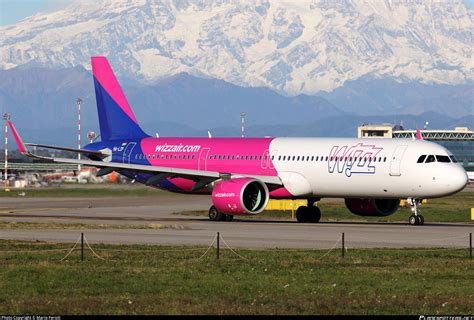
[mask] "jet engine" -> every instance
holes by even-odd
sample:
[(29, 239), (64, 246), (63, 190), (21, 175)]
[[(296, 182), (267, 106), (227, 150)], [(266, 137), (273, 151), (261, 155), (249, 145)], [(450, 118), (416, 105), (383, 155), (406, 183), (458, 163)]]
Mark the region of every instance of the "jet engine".
[(236, 178), (232, 179), (219, 181), (215, 183), (212, 194), (212, 201), (217, 210), (223, 213), (235, 215), (254, 215), (263, 211), (267, 205), (269, 198), (269, 192), (267, 186), (261, 181), (251, 178)]
[(397, 199), (354, 199), (346, 198), (345, 203), (346, 207), (354, 214), (361, 216), (388, 216), (394, 213), (398, 210), (400, 201)]

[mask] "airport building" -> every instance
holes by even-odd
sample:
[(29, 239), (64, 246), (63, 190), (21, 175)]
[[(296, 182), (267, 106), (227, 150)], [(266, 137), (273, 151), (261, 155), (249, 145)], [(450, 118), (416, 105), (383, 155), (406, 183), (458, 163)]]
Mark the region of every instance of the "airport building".
[[(420, 130), (423, 139), (435, 142), (445, 147), (453, 153), (454, 155), (463, 165), (468, 171), (474, 171), (474, 132), (465, 127), (457, 127), (453, 130), (430, 130), (424, 129)], [(364, 124), (358, 127), (358, 138), (414, 138), (416, 135), (416, 130), (405, 130), (401, 125), (385, 124)]]

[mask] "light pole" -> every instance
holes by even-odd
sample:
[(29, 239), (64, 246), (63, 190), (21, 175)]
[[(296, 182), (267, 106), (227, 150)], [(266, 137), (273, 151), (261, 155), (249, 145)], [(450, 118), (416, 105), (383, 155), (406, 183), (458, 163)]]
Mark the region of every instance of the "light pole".
[[(77, 98), (77, 106), (78, 124), (78, 149), (81, 149), (81, 127), (80, 123), (81, 119), (80, 115), (81, 109), (81, 104), (82, 100), (81, 98)], [(82, 165), (78, 164), (77, 174), (78, 178), (78, 182), (80, 182), (80, 178), (81, 166)], [(79, 151), (77, 155), (78, 156), (78, 160), (81, 160), (81, 155)]]
[(6, 113), (2, 116), (5, 121), (5, 150), (4, 169), (4, 191), (7, 192), (11, 190), (9, 190), (8, 175), (8, 122), (10, 118), (10, 113)]

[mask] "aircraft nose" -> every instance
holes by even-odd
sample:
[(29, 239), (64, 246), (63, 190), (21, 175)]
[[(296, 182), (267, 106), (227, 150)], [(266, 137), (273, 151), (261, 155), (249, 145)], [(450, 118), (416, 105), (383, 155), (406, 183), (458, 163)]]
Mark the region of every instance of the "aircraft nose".
[(467, 185), (468, 181), (468, 176), (465, 170), (460, 166), (459, 166), (452, 170), (449, 181), (449, 187), (453, 192), (457, 192), (462, 190)]

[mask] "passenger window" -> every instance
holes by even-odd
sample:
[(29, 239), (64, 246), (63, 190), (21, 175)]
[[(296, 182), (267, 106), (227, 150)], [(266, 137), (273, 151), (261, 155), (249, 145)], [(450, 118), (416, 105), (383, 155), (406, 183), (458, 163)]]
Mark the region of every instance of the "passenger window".
[(311, 156), (311, 161), (314, 161), (314, 156)]
[(422, 155), (418, 158), (417, 163), (423, 163), (426, 157), (426, 155)]
[(384, 157), (383, 160), (385, 163), (387, 158), (385, 157)]
[(438, 162), (449, 163), (451, 162), (449, 157), (444, 155), (436, 155), (436, 159)]
[(272, 154), (271, 159), (272, 160), (274, 160), (274, 156)]
[(319, 156), (316, 156), (315, 161), (318, 161)]
[(281, 160), (281, 156), (278, 156), (278, 160), (280, 161)]
[(428, 155), (426, 159), (425, 163), (429, 163), (434, 162), (436, 161), (434, 155)]

